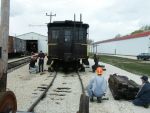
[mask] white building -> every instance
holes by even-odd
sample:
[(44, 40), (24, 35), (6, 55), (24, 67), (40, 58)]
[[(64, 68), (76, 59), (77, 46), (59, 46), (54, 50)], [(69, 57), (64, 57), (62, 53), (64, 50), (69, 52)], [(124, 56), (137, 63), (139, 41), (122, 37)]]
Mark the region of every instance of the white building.
[(101, 53), (110, 54), (127, 55), (135, 56), (141, 53), (150, 53), (150, 31), (145, 32), (131, 35), (129, 35), (117, 38), (110, 39), (102, 41), (96, 42), (95, 41), (93, 48), (94, 46), (93, 51), (94, 53), (98, 53), (103, 54)]
[(48, 37), (37, 33), (31, 32), (29, 33), (28, 33), (17, 36), (16, 37), (21, 39), (26, 40), (26, 48), (27, 46), (26, 50), (32, 52), (33, 49), (36, 49), (33, 51), (38, 52), (42, 51), (41, 50), (45, 53), (48, 53)]

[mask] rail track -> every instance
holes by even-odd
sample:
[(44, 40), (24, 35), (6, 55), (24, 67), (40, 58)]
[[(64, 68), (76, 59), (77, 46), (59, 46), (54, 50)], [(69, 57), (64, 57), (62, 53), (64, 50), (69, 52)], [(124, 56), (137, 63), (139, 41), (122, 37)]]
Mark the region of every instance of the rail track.
[[(80, 101), (79, 110), (75, 109), (75, 108), (72, 110), (70, 111), (74, 111), (76, 113), (76, 111), (78, 111), (77, 113), (89, 113), (89, 98), (85, 94), (83, 83), (81, 78), (79, 72), (75, 73), (72, 73), (68, 75), (61, 73), (54, 72), (49, 75), (53, 76), (52, 80), (50, 81), (49, 85), (40, 87), (37, 88), (41, 88), (43, 91), (42, 93), (36, 100), (28, 109), (27, 111), (29, 112), (33, 112), (35, 111), (37, 113), (46, 112), (51, 113), (56, 112), (56, 111), (57, 110), (53, 111), (55, 107), (55, 109), (60, 110), (58, 112), (62, 113), (69, 112), (71, 108), (69, 108), (71, 104), (77, 103), (79, 99), (77, 98), (80, 98)], [(66, 108), (59, 106), (60, 108), (58, 109), (57, 106), (62, 104), (63, 107), (65, 103), (66, 104), (65, 106)], [(50, 106), (46, 109), (44, 108), (47, 106)], [(80, 87), (79, 89), (75, 86), (79, 86)], [(45, 109), (45, 110), (44, 112), (43, 109)], [(76, 105), (75, 105), (76, 107), (78, 106)], [(74, 99), (75, 98), (77, 99)]]
[(26, 65), (28, 62), (29, 64), (29, 62), (31, 58), (32, 57), (26, 57), (15, 61), (9, 62), (8, 63), (8, 72), (10, 72), (14, 70), (15, 69), (17, 69), (24, 65)]

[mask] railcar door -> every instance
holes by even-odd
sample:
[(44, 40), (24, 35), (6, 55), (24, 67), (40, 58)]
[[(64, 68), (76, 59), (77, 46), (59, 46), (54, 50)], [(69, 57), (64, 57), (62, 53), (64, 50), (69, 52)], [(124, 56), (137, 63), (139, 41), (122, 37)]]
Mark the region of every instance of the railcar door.
[(48, 41), (49, 45), (48, 43), (49, 47), (49, 57), (51, 57), (53, 59), (58, 59), (58, 43), (57, 43), (59, 36), (59, 31), (60, 33), (59, 29), (54, 28), (50, 28), (52, 29), (49, 29), (49, 35), (48, 39), (49, 43)]
[(87, 40), (86, 42), (87, 38), (87, 35), (86, 37), (87, 32), (86, 29), (82, 28), (78, 28), (78, 30), (76, 30), (76, 36), (75, 34), (74, 41), (75, 39), (74, 44), (73, 53), (76, 58), (85, 58), (87, 55)]
[(71, 48), (72, 44), (72, 34), (71, 29), (65, 29), (64, 32), (64, 59), (65, 61), (69, 61), (71, 58), (72, 54), (71, 50), (72, 51), (71, 49), (73, 48)]

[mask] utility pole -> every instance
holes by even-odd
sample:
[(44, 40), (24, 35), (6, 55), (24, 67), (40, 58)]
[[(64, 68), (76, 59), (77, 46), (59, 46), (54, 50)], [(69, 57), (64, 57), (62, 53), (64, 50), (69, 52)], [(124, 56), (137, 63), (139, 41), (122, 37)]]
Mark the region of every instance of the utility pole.
[(1, 15), (0, 30), (0, 92), (4, 92), (6, 91), (7, 77), (7, 71), (8, 55), (8, 47), (7, 47), (9, 32), (9, 16), (10, 4), (10, 0), (1, 0)]
[(46, 12), (46, 16), (50, 16), (50, 24), (52, 20), (52, 16), (56, 16), (56, 14), (52, 14), (52, 12), (48, 15)]

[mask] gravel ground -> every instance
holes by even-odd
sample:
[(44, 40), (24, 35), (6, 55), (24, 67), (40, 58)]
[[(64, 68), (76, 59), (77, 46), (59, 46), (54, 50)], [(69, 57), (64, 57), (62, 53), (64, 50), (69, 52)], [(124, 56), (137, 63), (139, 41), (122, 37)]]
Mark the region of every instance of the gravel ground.
[[(76, 112), (79, 108), (79, 103), (81, 91), (81, 87), (77, 77), (74, 73), (66, 75), (62, 73), (58, 73), (59, 76), (58, 76), (54, 82), (55, 86), (52, 87), (49, 91), (46, 98), (44, 99), (40, 102), (40, 106), (37, 106), (36, 111), (38, 113), (76, 113)], [(46, 71), (44, 75), (36, 74), (29, 74), (28, 69), (28, 65), (26, 65), (21, 68), (14, 71), (8, 74), (8, 83), (7, 87), (11, 90), (15, 92), (17, 98), (18, 110), (21, 111), (25, 111), (29, 108), (30, 104), (34, 102), (34, 101), (38, 96), (41, 92), (37, 87), (41, 86), (43, 84), (49, 84), (49, 83), (52, 79), (51, 75), (47, 72)], [(110, 91), (108, 87), (108, 90), (105, 97), (109, 97), (109, 100), (105, 100), (101, 103), (97, 103), (96, 101), (92, 103), (90, 101), (89, 107), (90, 113), (150, 113), (150, 108), (146, 109), (142, 107), (134, 106), (131, 102), (122, 100), (118, 101), (114, 100)], [(117, 73), (121, 75), (125, 75), (127, 76), (131, 79), (135, 81), (139, 84), (141, 84), (140, 76), (136, 75), (133, 74), (113, 66), (108, 64), (100, 63), (104, 64), (107, 70), (104, 72), (103, 76), (108, 80), (110, 74)], [(86, 72), (85, 73), (81, 73), (84, 85), (87, 86), (88, 83), (92, 76), (96, 76), (96, 74), (91, 72), (92, 68), (86, 68)], [(56, 88), (67, 88), (65, 89), (61, 89), (61, 92), (57, 92), (60, 91)], [(90, 60), (90, 64), (93, 65), (93, 60)], [(46, 70), (46, 65), (45, 68)]]
[(35, 112), (38, 113), (76, 113), (79, 108), (79, 102), (81, 91), (82, 93), (81, 87), (78, 76), (74, 73), (65, 75), (66, 74), (60, 73), (58, 73), (56, 80), (54, 82), (52, 87), (47, 94), (47, 97), (36, 107)]
[[(7, 88), (11, 90), (15, 93), (17, 100), (17, 105), (18, 111), (27, 111), (27, 110), (30, 106), (37, 98), (42, 92), (38, 87), (43, 85), (44, 84), (48, 85), (52, 79), (52, 78), (49, 73), (45, 71), (44, 73), (46, 73), (41, 75), (39, 74), (41, 73), (35, 74), (30, 74), (28, 69), (28, 65), (26, 65), (21, 68), (15, 70), (15, 71), (8, 73), (7, 82)], [(45, 64), (45, 69), (47, 68)]]
[[(131, 102), (123, 100), (114, 100), (112, 95), (109, 89), (108, 87), (108, 89), (105, 97), (107, 97), (110, 99), (108, 100), (103, 100), (102, 103), (97, 103), (96, 101), (89, 104), (89, 112), (92, 113), (150, 113), (150, 108), (147, 109), (142, 107), (134, 106)], [(130, 73), (121, 69), (108, 64), (102, 63), (100, 64), (105, 65), (106, 69), (108, 69), (104, 72), (103, 76), (108, 80), (110, 74), (112, 74), (116, 73), (120, 75), (124, 75), (129, 77), (129, 79), (131, 79), (135, 81), (139, 84), (141, 84), (140, 76)], [(82, 73), (82, 77), (84, 85), (87, 86), (87, 85), (89, 81), (92, 76), (96, 76), (96, 74), (91, 72), (91, 68), (87, 69), (85, 70), (87, 70), (86, 74)], [(91, 60), (90, 59), (90, 64), (93, 65), (93, 61)]]

